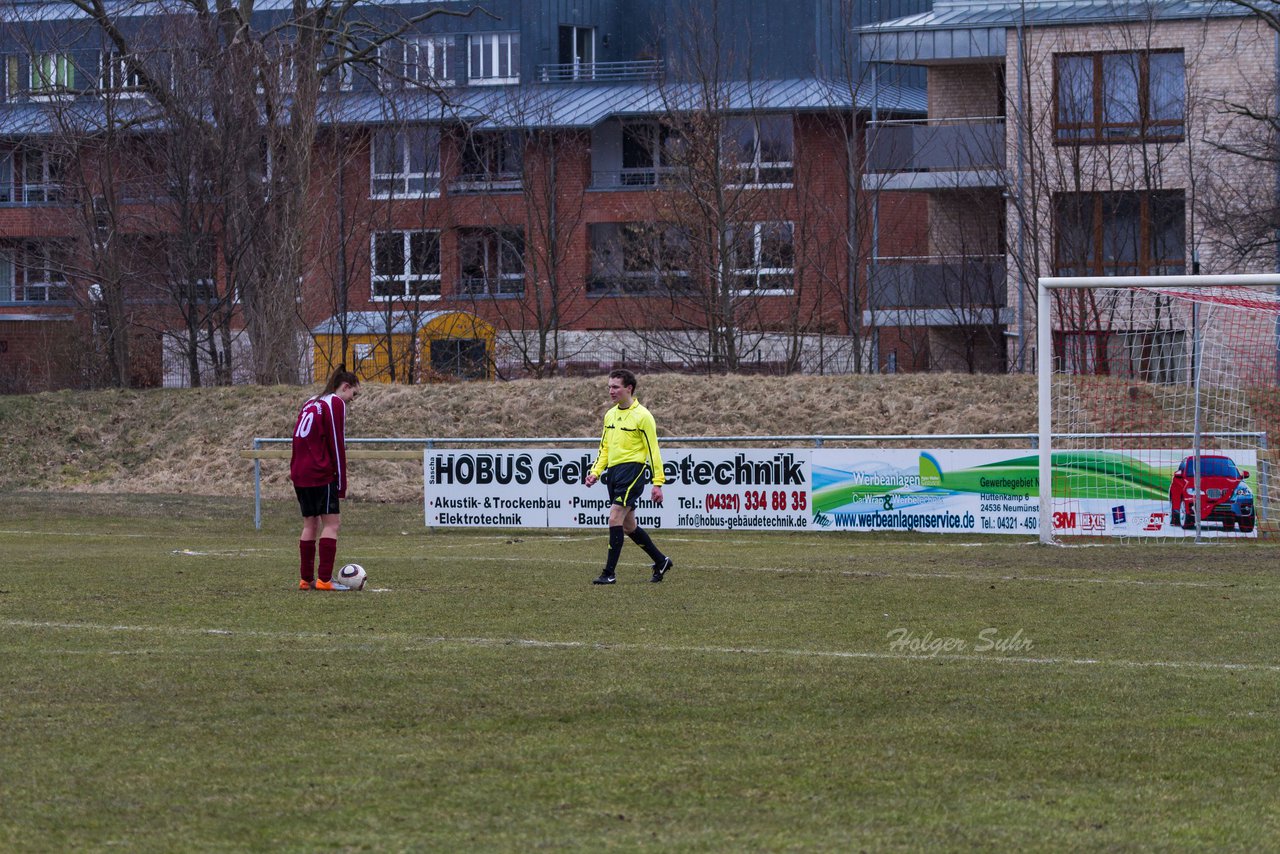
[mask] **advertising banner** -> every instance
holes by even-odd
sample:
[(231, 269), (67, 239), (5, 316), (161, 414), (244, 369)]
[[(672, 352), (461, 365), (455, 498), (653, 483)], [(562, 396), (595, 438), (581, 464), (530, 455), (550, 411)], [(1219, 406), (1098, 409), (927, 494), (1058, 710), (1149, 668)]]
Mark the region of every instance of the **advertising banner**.
[[(841, 530), (872, 531), (894, 530), (933, 533), (1039, 533), (1039, 456), (1033, 451), (945, 449), (922, 450), (824, 449), (813, 452), (813, 500), (815, 528)], [(1189, 450), (1096, 451), (1055, 452), (1053, 460), (1054, 530), (1062, 535), (1194, 536), (1194, 525), (1185, 529), (1182, 523), (1191, 519), (1184, 508), (1174, 515), (1174, 504), (1205, 514), (1202, 530), (1212, 536), (1234, 529), (1247, 534), (1254, 532), (1252, 480), (1239, 476), (1257, 469), (1256, 451), (1233, 451), (1230, 456), (1203, 456), (1205, 497), (1197, 504), (1188, 477), (1174, 477)]]
[[(424, 454), (425, 512), (427, 526), (599, 528), (607, 524), (609, 504), (607, 487), (600, 482), (589, 488), (582, 483), (594, 460), (594, 452), (560, 449), (429, 451)], [(645, 528), (804, 530), (813, 523), (809, 499), (811, 449), (672, 449), (664, 454), (664, 505), (651, 503), (647, 486), (636, 508), (638, 523)]]
[[(1039, 529), (1038, 456), (1029, 450), (910, 449), (671, 449), (665, 458), (664, 506), (651, 503), (647, 487), (636, 507), (639, 523), (646, 528), (785, 530), (904, 531), (937, 533), (1037, 535)], [(1054, 529), (1063, 535), (1194, 536), (1193, 513), (1205, 513), (1202, 530), (1213, 537), (1229, 531), (1254, 534), (1253, 492), (1258, 480), (1256, 451), (1203, 456), (1202, 495), (1197, 500), (1192, 479), (1179, 474), (1186, 450), (1071, 451), (1054, 454)], [(610, 503), (604, 483), (588, 488), (582, 483), (594, 460), (594, 452), (568, 449), (475, 449), (425, 452), (425, 519), (427, 526), (600, 528), (607, 524)]]

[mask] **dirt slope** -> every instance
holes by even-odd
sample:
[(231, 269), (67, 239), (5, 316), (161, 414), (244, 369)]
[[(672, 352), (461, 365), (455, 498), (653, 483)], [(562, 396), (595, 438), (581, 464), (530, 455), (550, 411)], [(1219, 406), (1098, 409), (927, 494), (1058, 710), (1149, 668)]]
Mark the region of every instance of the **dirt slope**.
[[(132, 493), (252, 494), (252, 464), (236, 456), (257, 437), (287, 436), (301, 400), (316, 390), (293, 387), (240, 387), (232, 388), (135, 391), (63, 392), (0, 398), (0, 489)], [(655, 412), (663, 436), (806, 434), (888, 434), (1033, 432), (1035, 428), (1034, 377), (933, 374), (837, 377), (707, 377), (659, 375), (641, 377), (637, 396)], [(348, 437), (544, 437), (596, 435), (608, 401), (603, 378), (402, 387), (367, 384), (349, 416)], [(421, 493), (421, 469), (411, 463), (363, 461), (351, 467), (352, 497), (410, 501)], [(267, 496), (290, 496), (285, 462), (264, 462)]]

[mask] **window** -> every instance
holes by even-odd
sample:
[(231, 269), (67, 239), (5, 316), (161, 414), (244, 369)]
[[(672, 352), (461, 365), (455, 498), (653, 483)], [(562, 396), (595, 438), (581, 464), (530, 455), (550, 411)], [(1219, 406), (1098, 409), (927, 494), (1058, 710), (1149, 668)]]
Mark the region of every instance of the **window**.
[[(351, 52), (345, 45), (337, 45), (326, 52), (324, 56), (317, 60), (317, 70), (323, 74), (321, 81), (322, 91), (333, 92), (351, 91), (353, 87), (354, 71), (354, 66), (350, 58)], [(329, 68), (328, 72), (324, 74), (325, 68)], [(338, 63), (331, 67), (331, 63)]]
[(458, 290), (460, 295), (518, 296), (524, 293), (524, 233), (517, 229), (459, 229), (459, 254), (461, 278)]
[(523, 152), (523, 142), (519, 133), (474, 131), (467, 134), (461, 145), (461, 159), (458, 180), (453, 187), (459, 190), (486, 190), (519, 189), (521, 185)]
[(34, 96), (47, 96), (75, 90), (77, 79), (76, 68), (69, 53), (47, 53), (32, 56), (29, 67), (29, 91)]
[(664, 173), (670, 171), (669, 160), (670, 146), (676, 135), (668, 127), (656, 122), (631, 122), (624, 124), (622, 134), (622, 170), (620, 183), (624, 186), (647, 186), (656, 184)]
[(1056, 134), (1058, 141), (1076, 143), (1126, 142), (1182, 139), (1185, 132), (1185, 82), (1184, 53), (1180, 50), (1103, 53), (1055, 56)]
[(391, 231), (374, 233), (372, 241), (373, 267), (371, 295), (374, 300), (425, 298), (439, 298), (441, 288), (440, 233), (435, 230)]
[(519, 33), (496, 33), (471, 35), (468, 41), (469, 82), (479, 84), (499, 84), (519, 82)]
[(409, 36), (403, 41), (387, 43), (380, 48), (382, 82), (385, 88), (449, 84), (453, 63), (453, 36)]
[(594, 75), (594, 29), (589, 27), (559, 26), (559, 63), (563, 67), (557, 79), (566, 80), (592, 79)]
[(14, 182), (14, 153), (10, 151), (2, 151), (0, 155), (0, 204), (7, 203), (16, 202)]
[(748, 223), (735, 229), (731, 236), (732, 267), (735, 279), (735, 289), (741, 292), (762, 295), (783, 295), (792, 292), (794, 265), (793, 224), (785, 222)]
[(481, 339), (447, 338), (431, 340), (430, 345), (430, 365), (433, 373), (469, 379), (485, 379), (488, 375), (488, 354), (486, 342)]
[(453, 36), (425, 36), (411, 39), (404, 43), (404, 73), (407, 79), (421, 85), (432, 84), (444, 85), (449, 81), (451, 69), (450, 57), (453, 45)]
[(47, 203), (59, 201), (62, 193), (63, 165), (60, 159), (46, 151), (28, 148), (20, 151), (22, 178), (22, 202), (29, 204)]
[(739, 182), (743, 184), (788, 185), (792, 184), (793, 148), (793, 125), (789, 116), (763, 116), (756, 118), (734, 118), (727, 121), (725, 128), (725, 155), (737, 165), (741, 175)]
[(0, 251), (0, 303), (15, 301), (15, 292), (14, 267), (12, 255), (8, 252)]
[(100, 71), (100, 87), (103, 91), (121, 94), (135, 94), (141, 91), (143, 85), (141, 76), (137, 70), (130, 64), (125, 55), (118, 52), (103, 52)]
[(438, 192), (440, 177), (439, 154), (439, 132), (437, 128), (413, 127), (400, 129), (375, 129), (372, 141), (371, 195), (376, 197), (419, 196)]
[(590, 225), (591, 259), (591, 274), (587, 283), (587, 293), (594, 295), (621, 294), (656, 294), (689, 289), (689, 243), (686, 233), (677, 226), (661, 223), (598, 223)]
[(63, 246), (54, 242), (28, 242), (17, 252), (13, 299), (17, 301), (42, 302), (68, 300), (70, 296), (66, 273), (66, 252)]
[(3, 57), (3, 66), (0, 71), (3, 76), (3, 94), (6, 99), (11, 100), (15, 98), (20, 94), (23, 85), (20, 76), (19, 56), (14, 55)]
[(1059, 193), (1054, 200), (1055, 255), (1054, 276), (1138, 275), (1177, 275), (1185, 272), (1185, 204), (1183, 191), (1155, 191), (1151, 192), (1085, 193)]
[(207, 234), (191, 234), (185, 237), (174, 235), (166, 236), (161, 244), (167, 266), (169, 292), (186, 304), (219, 302), (216, 274), (216, 240)]

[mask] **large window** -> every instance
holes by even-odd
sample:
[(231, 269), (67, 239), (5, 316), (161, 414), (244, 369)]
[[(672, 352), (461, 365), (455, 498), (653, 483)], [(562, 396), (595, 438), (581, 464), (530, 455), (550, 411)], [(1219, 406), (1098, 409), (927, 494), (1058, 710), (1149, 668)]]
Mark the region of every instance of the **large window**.
[(1056, 136), (1060, 142), (1081, 143), (1129, 142), (1182, 139), (1185, 132), (1185, 76), (1183, 51), (1141, 51), (1062, 55), (1055, 57)]
[(1056, 195), (1054, 201), (1054, 224), (1055, 232), (1054, 275), (1064, 276), (1172, 275), (1185, 273), (1185, 204), (1183, 191), (1154, 191), (1150, 192), (1066, 193)]
[(375, 233), (372, 240), (373, 270), (371, 297), (376, 300), (426, 298), (439, 298), (441, 286), (440, 232), (433, 230), (389, 231)]
[(512, 132), (472, 131), (461, 142), (461, 158), (458, 179), (453, 188), (461, 190), (500, 190), (520, 188), (523, 166), (523, 142), (520, 134)]
[(515, 229), (469, 228), (458, 230), (458, 247), (461, 277), (458, 290), (460, 295), (516, 296), (524, 293), (524, 255), (525, 249), (523, 231)]
[(37, 97), (75, 91), (77, 86), (77, 71), (70, 53), (45, 53), (32, 56), (30, 61), (28, 87), (30, 94)]
[(61, 200), (64, 171), (62, 160), (48, 151), (30, 148), (19, 150), (22, 178), (22, 202), (30, 204), (54, 202)]
[(558, 60), (562, 68), (557, 79), (566, 80), (592, 79), (594, 75), (595, 51), (595, 32), (593, 28), (573, 26), (559, 26)]
[(732, 118), (725, 123), (725, 143), (726, 155), (737, 166), (742, 184), (774, 185), (791, 185), (793, 170), (793, 125), (790, 116), (762, 116), (753, 118)]
[(502, 84), (519, 82), (519, 33), (491, 33), (471, 35), (468, 40), (469, 80), (475, 84)]
[(17, 248), (13, 255), (13, 282), (11, 299), (15, 301), (32, 302), (62, 301), (71, 298), (67, 280), (67, 257), (65, 248), (62, 244), (52, 241), (29, 241)]
[(400, 129), (379, 128), (374, 131), (372, 145), (371, 195), (377, 197), (400, 196), (419, 196), (438, 192), (440, 178), (439, 155), (439, 132), (437, 128), (420, 126)]
[(101, 57), (100, 77), (99, 84), (101, 89), (106, 92), (113, 92), (119, 94), (137, 94), (142, 88), (142, 78), (135, 66), (130, 63), (124, 54), (117, 52), (104, 52)]
[(780, 295), (790, 293), (793, 287), (794, 267), (793, 227), (790, 222), (762, 222), (745, 224), (734, 229), (732, 236), (732, 266), (735, 279), (735, 289), (741, 292), (762, 295)]
[(430, 35), (426, 36), (409, 36), (400, 41), (386, 43), (380, 50), (384, 86), (391, 88), (406, 86), (449, 85), (453, 70), (453, 36)]
[(0, 79), (2, 83), (0, 89), (6, 99), (13, 100), (21, 93), (23, 82), (20, 75), (20, 58), (16, 55), (3, 56), (0, 68)]
[(654, 294), (687, 290), (690, 284), (689, 267), (690, 248), (687, 233), (672, 224), (633, 222), (629, 223), (599, 223), (590, 225), (591, 259), (591, 274), (586, 286), (588, 293), (594, 295), (627, 294)]
[(625, 186), (645, 186), (657, 184), (663, 173), (670, 170), (670, 147), (675, 135), (668, 127), (657, 122), (628, 122), (622, 126), (622, 169), (620, 183)]

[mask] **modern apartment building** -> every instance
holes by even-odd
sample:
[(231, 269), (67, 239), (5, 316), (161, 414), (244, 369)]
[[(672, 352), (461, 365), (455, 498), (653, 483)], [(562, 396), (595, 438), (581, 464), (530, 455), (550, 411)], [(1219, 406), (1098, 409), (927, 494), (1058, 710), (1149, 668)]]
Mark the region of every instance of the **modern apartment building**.
[[(928, 69), (928, 118), (871, 122), (863, 191), (917, 193), (928, 206), (927, 253), (915, 258), (874, 250), (866, 323), (926, 331), (930, 367), (1031, 370), (1035, 361), (1036, 277), (1276, 272), (1275, 216), (1277, 173), (1264, 118), (1276, 114), (1277, 35), (1241, 4), (1189, 2), (941, 2), (929, 11), (864, 27), (864, 58)], [(1090, 361), (1122, 375), (1160, 375), (1169, 364), (1188, 364), (1190, 336), (1167, 316), (1145, 329), (1097, 329)]]

